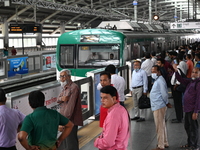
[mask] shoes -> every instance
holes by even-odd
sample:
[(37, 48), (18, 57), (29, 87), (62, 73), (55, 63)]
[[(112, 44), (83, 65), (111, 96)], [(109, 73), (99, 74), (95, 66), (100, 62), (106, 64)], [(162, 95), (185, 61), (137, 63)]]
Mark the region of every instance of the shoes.
[(164, 148), (160, 148), (158, 147), (154, 149), (151, 150), (164, 150)]
[(168, 148), (169, 148), (169, 145), (166, 145), (163, 147)]
[(175, 119), (176, 120), (172, 120), (171, 123), (182, 123), (182, 121)]
[(131, 118), (131, 120), (137, 120), (141, 118), (139, 117), (133, 117), (135, 118)]
[(139, 122), (145, 121), (145, 118), (140, 118), (136, 121)]

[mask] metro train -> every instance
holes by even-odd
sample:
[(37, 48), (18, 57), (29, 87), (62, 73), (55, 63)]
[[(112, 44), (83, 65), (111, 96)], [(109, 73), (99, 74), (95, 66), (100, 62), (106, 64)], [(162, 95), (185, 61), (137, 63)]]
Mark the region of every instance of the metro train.
[(63, 34), (58, 38), (56, 55), (57, 61), (57, 70), (59, 71), (66, 68), (71, 70), (72, 76), (86, 77), (86, 72), (99, 68), (102, 68), (110, 64), (113, 64), (117, 66), (123, 66), (126, 62), (134, 59), (143, 57), (144, 53), (147, 51), (149, 52), (154, 51), (158, 53), (164, 50), (169, 50), (174, 48), (178, 45), (186, 44), (191, 41), (186, 40), (185, 33), (154, 33), (122, 32), (117, 31), (104, 29), (84, 29), (82, 30), (77, 30), (69, 32)]
[(113, 64), (117, 66), (122, 66), (125, 64), (126, 50), (125, 52), (126, 42), (126, 37), (123, 33), (111, 30), (93, 29), (86, 29), (84, 30), (78, 30), (62, 34), (58, 39), (57, 46), (57, 68), (59, 72), (62, 69), (67, 68), (71, 70), (72, 75), (76, 76), (80, 76), (84, 77), (86, 73), (87, 72), (98, 68), (102, 68), (108, 65), (109, 64)]

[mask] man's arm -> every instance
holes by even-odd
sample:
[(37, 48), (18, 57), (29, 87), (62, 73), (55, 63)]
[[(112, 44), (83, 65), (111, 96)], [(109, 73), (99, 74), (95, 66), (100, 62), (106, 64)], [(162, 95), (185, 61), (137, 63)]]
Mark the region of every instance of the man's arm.
[(18, 135), (18, 139), (22, 146), (27, 150), (39, 150), (39, 146), (33, 146), (35, 145), (31, 146), (29, 145), (27, 140), (27, 136), (28, 136), (27, 132), (23, 131), (20, 131)]
[(59, 137), (56, 143), (57, 149), (59, 147), (61, 143), (70, 133), (74, 125), (70, 120), (64, 127), (64, 130), (63, 130), (61, 135)]
[(120, 122), (118, 117), (117, 116), (115, 117), (109, 118), (109, 121), (105, 123), (104, 121), (105, 125), (106, 124), (104, 129), (103, 136), (99, 137), (95, 139), (94, 146), (100, 149), (104, 149), (112, 147), (115, 143), (116, 138), (118, 133), (119, 123)]
[(75, 110), (74, 109), (76, 104), (76, 102), (77, 104), (80, 99), (80, 93), (79, 89), (77, 85), (75, 86), (76, 85), (72, 85), (74, 86), (69, 88), (73, 88), (69, 90), (71, 90), (71, 94), (69, 95), (69, 99), (67, 104), (67, 108), (64, 115), (66, 117), (69, 119), (70, 119), (74, 111), (77, 111)]
[(148, 89), (148, 82), (146, 70), (145, 72), (144, 70), (142, 74), (143, 78), (143, 94), (145, 94), (146, 96)]

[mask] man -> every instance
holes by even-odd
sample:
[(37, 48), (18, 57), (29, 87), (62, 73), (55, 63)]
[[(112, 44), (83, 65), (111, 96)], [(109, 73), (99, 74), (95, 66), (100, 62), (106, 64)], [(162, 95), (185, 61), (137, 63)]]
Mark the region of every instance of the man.
[(152, 84), (151, 71), (151, 69), (153, 65), (153, 63), (150, 59), (150, 57), (151, 57), (149, 52), (146, 52), (145, 54), (145, 58), (146, 60), (142, 63), (141, 68), (142, 70), (146, 71), (148, 78), (148, 91), (150, 92)]
[[(27, 150), (34, 150), (32, 149), (39, 150), (56, 150), (56, 149), (64, 139), (68, 136), (72, 129), (73, 125), (73, 123), (56, 111), (55, 110), (47, 109), (45, 105), (44, 107), (45, 98), (44, 94), (40, 91), (32, 91), (29, 95), (28, 99), (31, 107), (34, 111), (25, 118), (23, 123), (22, 126), (21, 130), (18, 135), (18, 139), (23, 147)], [(57, 137), (58, 125), (62, 125), (65, 127), (64, 130), (57, 140)], [(27, 139), (28, 136), (28, 141)]]
[(167, 85), (164, 78), (161, 75), (159, 66), (153, 66), (152, 69), (152, 78), (154, 79), (154, 83), (151, 90), (150, 95), (151, 104), (151, 108), (153, 112), (154, 120), (156, 126), (157, 136), (157, 142), (158, 140), (157, 148), (151, 150), (162, 150), (167, 147), (169, 147), (166, 130), (165, 120), (165, 116), (167, 108), (168, 100), (168, 92)]
[(185, 75), (187, 74), (188, 67), (185, 61), (183, 61), (184, 56), (181, 52), (179, 55), (178, 53), (178, 61), (179, 63), (178, 64), (180, 68)]
[(0, 150), (16, 150), (15, 143), (16, 145), (16, 137), (18, 129), (20, 129), (22, 121), (24, 120), (25, 116), (24, 114), (23, 114), (19, 111), (15, 109), (11, 109), (7, 107), (6, 106), (6, 99), (5, 92), (4, 90), (0, 88)]
[(153, 65), (156, 65), (157, 64), (156, 53), (157, 52), (153, 51), (151, 53), (151, 60), (153, 63)]
[(126, 85), (124, 78), (116, 74), (116, 67), (113, 65), (108, 65), (105, 69), (105, 71), (110, 73), (111, 75), (111, 85), (112, 83), (115, 88), (116, 88), (119, 95), (119, 100), (121, 105), (124, 106), (125, 97), (124, 93), (125, 89), (125, 83)]
[(80, 91), (78, 86), (76, 85), (78, 84), (73, 83), (71, 79), (71, 73), (69, 70), (65, 69), (60, 72), (60, 79), (62, 90), (57, 99), (58, 99), (58, 103), (60, 103), (61, 104), (60, 113), (71, 121), (73, 122), (74, 126), (69, 136), (62, 142), (60, 147), (59, 150), (64, 150), (62, 149), (69, 150), (78, 150), (79, 148), (79, 144), (77, 135), (78, 127), (83, 125), (82, 110), (81, 106)]
[(15, 50), (14, 46), (12, 46), (12, 50), (11, 51), (12, 55), (16, 55), (17, 53), (16, 48)]
[(176, 66), (174, 66), (174, 68), (176, 72), (176, 77), (178, 81), (186, 86), (186, 89), (183, 98), (184, 107), (183, 107), (185, 114), (185, 119), (184, 123), (185, 129), (188, 137), (187, 142), (187, 144), (180, 147), (183, 147), (194, 150), (199, 150), (199, 146), (198, 142), (199, 136), (199, 132), (198, 118), (198, 113), (200, 109), (200, 91), (199, 93), (200, 85), (200, 78), (199, 80), (200, 69), (198, 68), (194, 68), (191, 75), (192, 79), (184, 78), (182, 78), (180, 74), (179, 74)]
[(195, 67), (200, 68), (200, 53), (196, 53), (195, 56), (195, 60), (196, 62)]
[(157, 59), (157, 64), (160, 68), (161, 75), (162, 75), (166, 82), (167, 84), (167, 80), (168, 76), (167, 72), (164, 67), (164, 60), (162, 59)]
[[(175, 110), (176, 114), (176, 118), (171, 121), (173, 123), (181, 123), (183, 118), (183, 112), (182, 97), (183, 93), (182, 92), (177, 90), (177, 88), (180, 84), (175, 77), (175, 73), (174, 73), (171, 79), (172, 89), (174, 91), (172, 91), (174, 103)], [(183, 60), (183, 54), (180, 53), (178, 56), (178, 64), (174, 63), (175, 66), (181, 70), (178, 71), (182, 71), (186, 76), (187, 70), (187, 65)]]
[(108, 110), (108, 114), (103, 125), (103, 131), (101, 135), (97, 138), (95, 139), (94, 146), (98, 148), (98, 149), (107, 150), (127, 150), (128, 142), (130, 134), (129, 123), (130, 125), (129, 116), (127, 110), (117, 102), (116, 98), (117, 96), (117, 90), (112, 86), (106, 86), (101, 89), (101, 99), (102, 107), (107, 108)]
[[(100, 82), (97, 86), (97, 89), (100, 90), (101, 90), (101, 88), (109, 85), (113, 86), (111, 83), (111, 76), (109, 72), (103, 71), (105, 72), (100, 73)], [(108, 109), (101, 106), (100, 109), (100, 120), (99, 124), (100, 122), (100, 127), (103, 127), (103, 124), (107, 115), (107, 113)], [(117, 95), (117, 101), (118, 99), (118, 93)]]
[(135, 113), (135, 117), (130, 120), (137, 120), (137, 122), (145, 121), (145, 117), (144, 116), (145, 114), (144, 109), (139, 109), (138, 106), (138, 102), (139, 98), (143, 95), (142, 94), (146, 95), (147, 94), (148, 86), (147, 88), (148, 83), (147, 76), (146, 72), (144, 70), (140, 69), (141, 67), (141, 62), (139, 61), (134, 61), (134, 70), (132, 74), (132, 80), (130, 86), (130, 91), (131, 91), (134, 102), (135, 109), (134, 107)]
[(187, 54), (186, 57), (187, 62), (186, 63), (188, 67), (187, 74), (187, 78), (191, 78), (192, 71), (194, 67), (194, 65), (191, 59), (191, 57), (192, 59), (191, 54)]

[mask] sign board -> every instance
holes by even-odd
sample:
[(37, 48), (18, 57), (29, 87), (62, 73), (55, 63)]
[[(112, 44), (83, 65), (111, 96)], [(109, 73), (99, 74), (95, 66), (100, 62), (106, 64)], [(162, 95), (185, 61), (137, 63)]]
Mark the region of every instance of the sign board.
[(9, 29), (10, 27), (10, 31), (8, 32), (13, 33), (39, 33), (37, 32), (41, 33), (42, 31), (42, 25), (40, 24), (10, 24)]
[(176, 29), (184, 29), (182, 30), (187, 29), (200, 29), (200, 22), (173, 22), (175, 23), (170, 23), (170, 29), (173, 29), (171, 30)]
[(17, 58), (10, 58), (6, 60), (9, 62), (9, 66), (8, 71), (9, 69), (8, 73), (8, 77), (15, 76), (17, 74), (24, 74), (28, 73), (28, 69), (27, 62), (28, 57), (21, 57)]
[(51, 68), (56, 68), (56, 54), (45, 54), (47, 55), (43, 55), (43, 71), (53, 69)]

